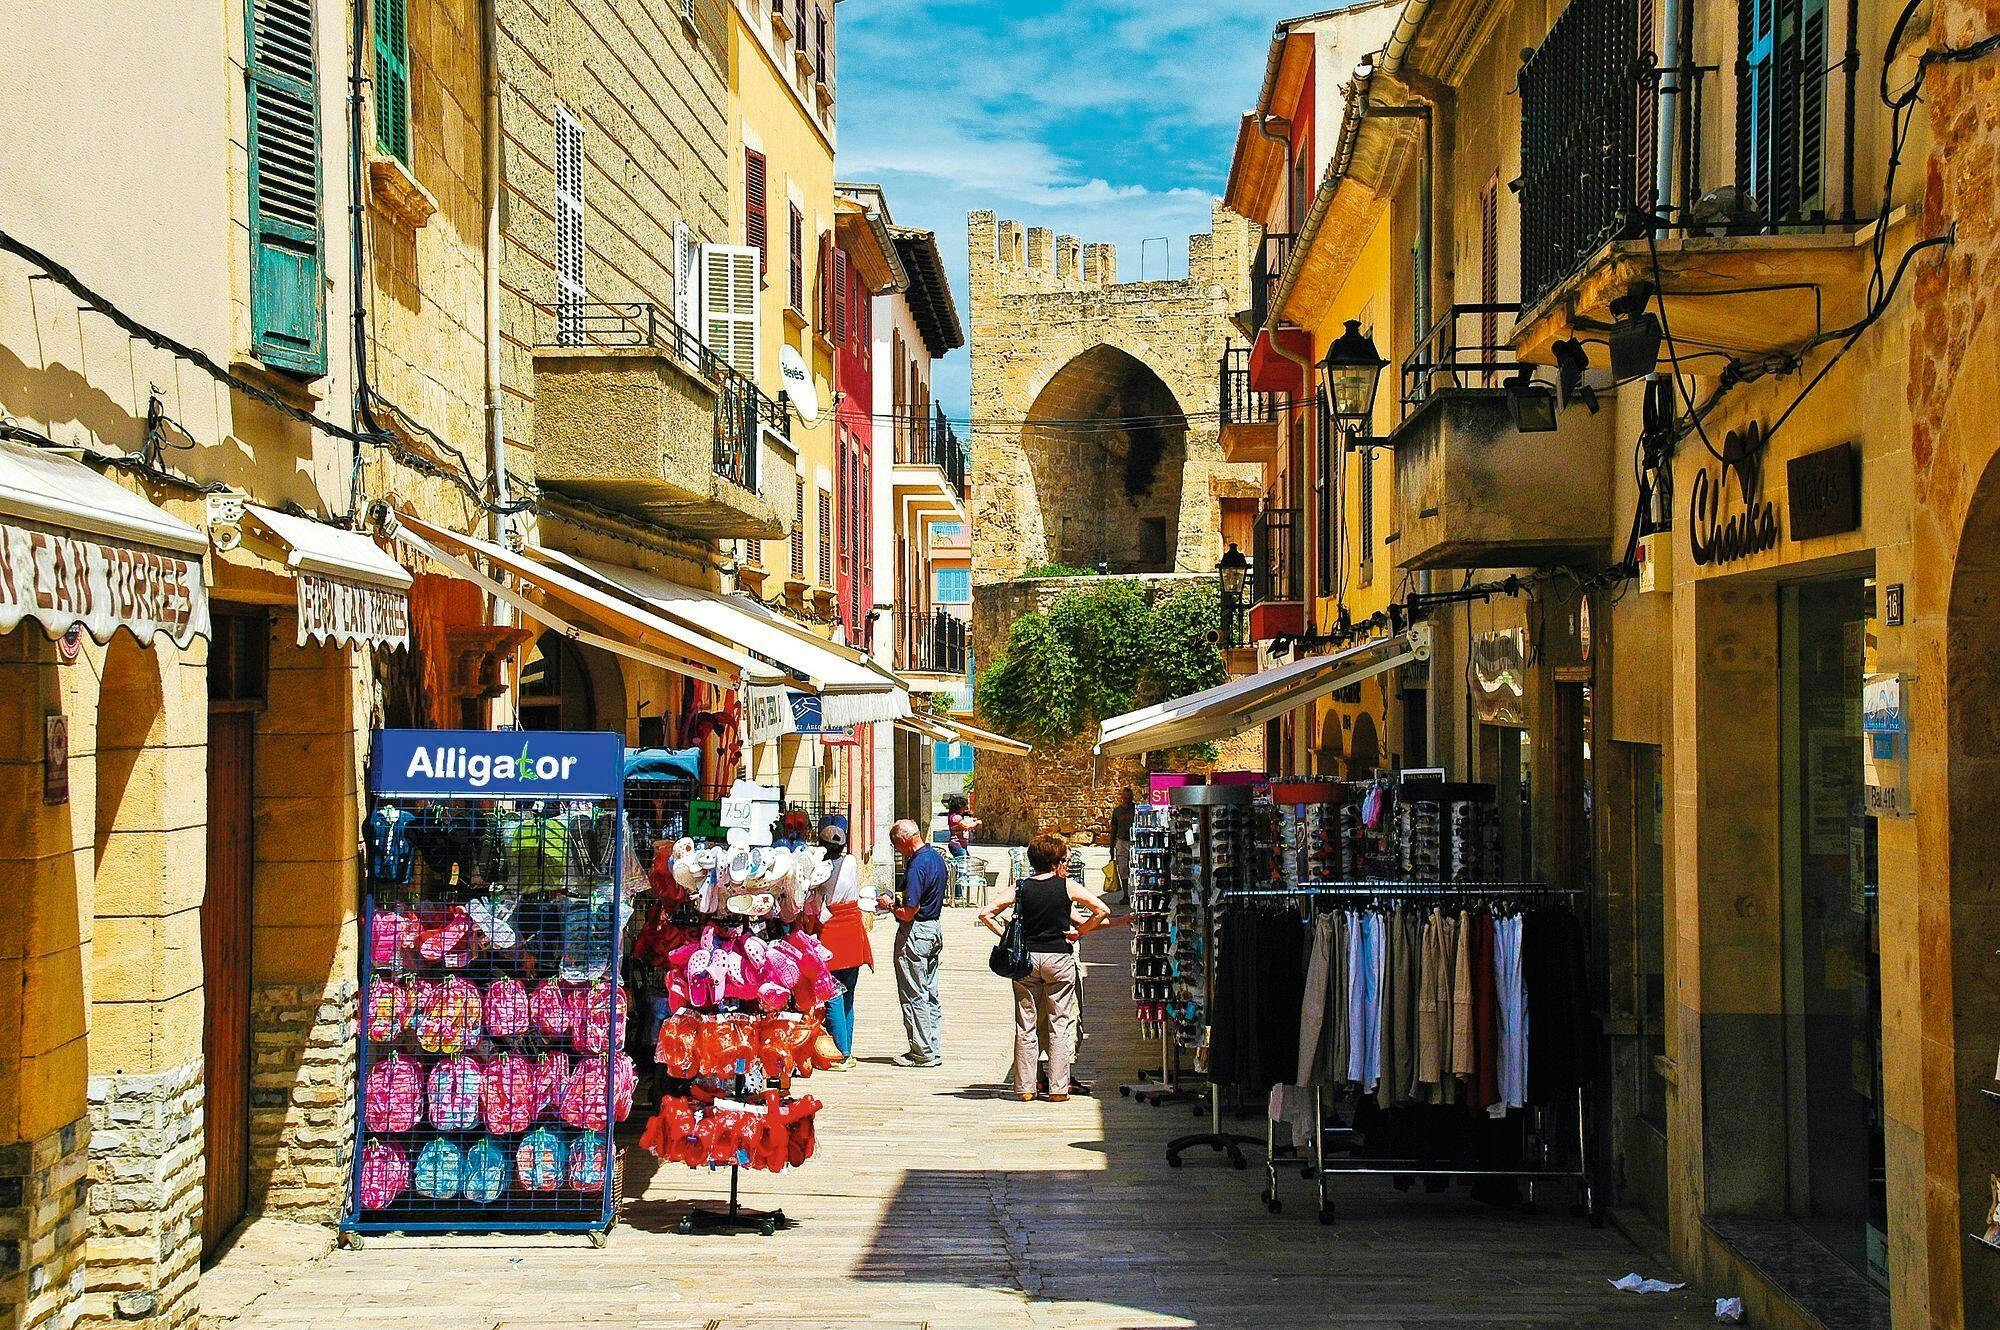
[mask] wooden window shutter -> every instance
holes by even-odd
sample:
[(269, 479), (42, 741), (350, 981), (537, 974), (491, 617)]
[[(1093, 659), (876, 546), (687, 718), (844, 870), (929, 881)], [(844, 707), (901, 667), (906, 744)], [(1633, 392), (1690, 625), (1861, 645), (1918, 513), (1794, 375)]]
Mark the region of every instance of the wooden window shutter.
[(1792, 58), (1797, 104), (1796, 146), (1789, 149), (1796, 162), (1789, 219), (1807, 218), (1824, 211), (1824, 144), (1826, 80), (1828, 69), (1828, 17), (1826, 0), (1803, 0), (1799, 14), (1797, 46)]
[(821, 585), (833, 585), (832, 523), (832, 493), (822, 486), (818, 491), (818, 580)]
[(834, 252), (832, 287), (834, 294), (834, 340), (839, 343), (845, 343), (849, 335), (850, 268), (846, 251), (836, 246)]
[(556, 283), (558, 312), (558, 341), (564, 345), (576, 345), (584, 339), (585, 301), (584, 156), (582, 125), (565, 107), (557, 106), (555, 116)]
[(699, 337), (700, 309), (700, 248), (691, 229), (684, 220), (675, 223), (675, 321), (689, 337)]
[(702, 339), (731, 368), (753, 380), (758, 377), (758, 333), (760, 296), (759, 253), (749, 246), (703, 246)]
[(788, 243), (789, 249), (789, 308), (803, 314), (805, 307), (804, 297), (805, 287), (804, 222), (802, 211), (794, 204), (789, 209)]
[[(1657, 78), (1641, 77), (1636, 80), (1635, 98), (1633, 199), (1635, 206), (1651, 211), (1668, 206), (1668, 200), (1654, 200), (1653, 193), (1656, 182), (1658, 95)], [(1656, 0), (1637, 0), (1636, 21), (1636, 58), (1643, 70), (1659, 66), (1663, 44), (1656, 44)]]
[(317, 74), (313, 0), (258, 0), (248, 8), (247, 98), (250, 182), (252, 332), (254, 353), (268, 365), (311, 378), (326, 373), (326, 348), (323, 235), (320, 223), (321, 189)]
[(834, 296), (832, 286), (834, 239), (831, 230), (820, 233), (818, 244), (818, 260), (815, 284), (815, 300), (814, 321), (816, 326), (824, 334), (834, 326), (833, 303)]
[(1480, 201), (1481, 303), (1490, 307), (1480, 314), (1481, 362), (1489, 367), (1495, 363), (1498, 337), (1498, 313), (1490, 308), (1499, 301), (1498, 200), (1498, 174), (1488, 178), (1483, 188)]
[(753, 150), (745, 150), (745, 244), (758, 252), (760, 275), (768, 268), (767, 166), (764, 155)]
[(411, 162), (408, 124), (410, 87), (405, 0), (374, 0), (373, 33), (375, 57), (374, 94), (378, 149), (408, 166)]
[(795, 485), (795, 519), (790, 538), (790, 565), (792, 578), (802, 582), (805, 576), (806, 506), (803, 483)]
[(830, 83), (830, 72), (827, 67), (828, 41), (828, 20), (824, 7), (815, 9), (815, 48), (814, 61), (816, 82), (823, 83)]

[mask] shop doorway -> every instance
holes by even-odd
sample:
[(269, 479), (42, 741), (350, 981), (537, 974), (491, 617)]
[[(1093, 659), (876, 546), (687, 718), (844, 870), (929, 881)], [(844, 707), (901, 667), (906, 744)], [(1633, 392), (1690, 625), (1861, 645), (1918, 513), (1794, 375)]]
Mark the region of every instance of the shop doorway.
[(1789, 1216), (1836, 1256), (1885, 1287), (1888, 1273), (1881, 1022), (1881, 978), (1875, 823), (1863, 810), (1861, 683), (1874, 647), (1874, 586), (1871, 578), (1852, 576), (1783, 586), (1780, 599), (1782, 852), (1787, 1140), (1786, 1199)]
[(521, 729), (532, 731), (587, 731), (597, 728), (598, 710), (587, 665), (578, 647), (560, 632), (547, 631), (529, 647), (520, 671), (519, 703)]
[(203, 1260), (210, 1263), (222, 1253), (224, 1241), (245, 1215), (248, 1203), (251, 1045), (250, 993), (252, 969), (254, 838), (253, 798), (256, 721), (264, 702), (268, 622), (264, 614), (217, 613), (210, 651), (206, 855), (206, 881), (200, 913), (204, 1004), (204, 1135)]

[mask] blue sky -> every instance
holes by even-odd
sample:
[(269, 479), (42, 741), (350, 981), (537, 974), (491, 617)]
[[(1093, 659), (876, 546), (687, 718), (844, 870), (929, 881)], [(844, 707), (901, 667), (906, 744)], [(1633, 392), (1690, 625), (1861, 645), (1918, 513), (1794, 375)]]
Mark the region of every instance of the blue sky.
[[(897, 223), (935, 229), (963, 318), (966, 313), (966, 215), (976, 208), (1092, 241), (1117, 243), (1121, 281), (1141, 277), (1142, 240), (1165, 235), (1168, 246), (1146, 245), (1144, 276), (1184, 275), (1188, 235), (1208, 230), (1210, 201), (1224, 186), (1238, 118), (1257, 96), (1273, 27), (1279, 19), (1313, 6), (1276, 8), (1227, 0), (842, 0), (839, 42), (839, 177), (882, 182)], [(961, 350), (938, 367), (936, 396), (954, 418), (964, 418), (969, 400), (969, 362)]]

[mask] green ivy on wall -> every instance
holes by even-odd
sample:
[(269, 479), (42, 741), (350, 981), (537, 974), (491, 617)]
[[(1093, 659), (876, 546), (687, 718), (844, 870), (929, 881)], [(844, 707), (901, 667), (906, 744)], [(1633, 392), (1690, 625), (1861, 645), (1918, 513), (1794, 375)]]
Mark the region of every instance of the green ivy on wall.
[(1043, 612), (1030, 613), (1013, 621), (1003, 652), (983, 672), (977, 689), (981, 711), (1008, 733), (1040, 742), (1063, 743), (1093, 730), (1102, 719), (1216, 685), (1227, 677), (1219, 640), (1219, 608), (1216, 596), (1204, 588), (1184, 587), (1149, 603), (1142, 583), (1108, 579), (1099, 584), (1065, 591)]

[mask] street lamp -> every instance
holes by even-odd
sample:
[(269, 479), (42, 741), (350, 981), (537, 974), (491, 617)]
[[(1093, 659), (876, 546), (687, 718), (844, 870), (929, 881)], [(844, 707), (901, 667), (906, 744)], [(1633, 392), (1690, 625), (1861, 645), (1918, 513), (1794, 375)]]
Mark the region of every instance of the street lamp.
[(1358, 320), (1346, 320), (1343, 333), (1329, 346), (1322, 363), (1332, 396), (1332, 412), (1342, 432), (1348, 436), (1348, 447), (1362, 446), (1369, 434), (1381, 373), (1387, 362), (1380, 354), (1371, 337), (1362, 331)]
[(1233, 647), (1239, 644), (1238, 619), (1245, 601), (1246, 583), (1251, 563), (1235, 543), (1231, 542), (1216, 566), (1219, 584), (1222, 640), (1225, 647)]

